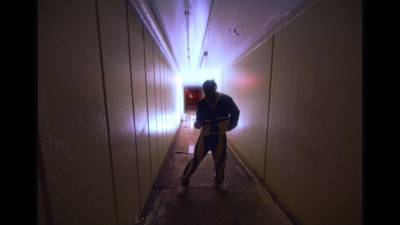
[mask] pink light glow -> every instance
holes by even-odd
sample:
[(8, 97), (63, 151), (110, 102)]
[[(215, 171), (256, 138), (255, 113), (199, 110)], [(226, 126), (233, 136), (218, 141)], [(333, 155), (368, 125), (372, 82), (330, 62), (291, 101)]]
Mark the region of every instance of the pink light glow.
[(235, 82), (235, 86), (242, 87), (250, 88), (253, 87), (258, 86), (256, 85), (260, 82), (259, 81), (258, 77), (252, 74), (244, 74), (240, 76), (240, 79), (237, 79)]

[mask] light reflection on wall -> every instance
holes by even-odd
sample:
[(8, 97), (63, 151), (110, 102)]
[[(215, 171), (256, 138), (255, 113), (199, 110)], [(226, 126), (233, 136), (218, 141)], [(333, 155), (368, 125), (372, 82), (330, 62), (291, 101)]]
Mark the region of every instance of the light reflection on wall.
[(254, 74), (247, 73), (240, 76), (238, 80), (237, 78), (234, 82), (235, 87), (246, 88), (244, 89), (252, 88), (256, 86), (257, 86), (260, 81), (258, 77)]
[(149, 133), (152, 134), (157, 134), (157, 131), (163, 130), (168, 132), (172, 131), (176, 131), (179, 125), (179, 122), (176, 121), (180, 121), (180, 114), (179, 114), (175, 112), (171, 112), (173, 113), (168, 113), (164, 116), (167, 118), (178, 118), (178, 120), (170, 121), (165, 120), (161, 121), (156, 121), (156, 118), (149, 118)]
[(150, 135), (157, 134), (158, 131), (175, 132), (178, 128), (180, 124), (181, 117), (183, 114), (184, 103), (183, 98), (183, 88), (181, 75), (177, 74), (172, 79), (172, 90), (170, 94), (173, 101), (171, 102), (172, 106), (169, 106), (166, 113), (160, 118), (168, 118), (166, 119), (157, 120), (157, 115), (151, 116), (149, 114), (149, 131)]
[(184, 112), (184, 104), (183, 87), (183, 83), (181, 74), (177, 74), (175, 78), (176, 86), (176, 96), (174, 100), (176, 104), (176, 114), (178, 121), (181, 119)]

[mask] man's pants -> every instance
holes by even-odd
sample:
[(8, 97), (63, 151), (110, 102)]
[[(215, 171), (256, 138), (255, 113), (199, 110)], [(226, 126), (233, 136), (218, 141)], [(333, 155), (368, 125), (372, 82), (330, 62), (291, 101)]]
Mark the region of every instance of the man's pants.
[(194, 155), (192, 159), (188, 163), (185, 169), (182, 178), (181, 176), (182, 185), (187, 186), (189, 183), (189, 179), (195, 171), (200, 163), (207, 154), (210, 149), (213, 155), (216, 176), (215, 178), (218, 183), (222, 183), (224, 179), (224, 174), (225, 166), (227, 158), (226, 145), (226, 134), (213, 135), (205, 136), (201, 134), (199, 137), (194, 150)]

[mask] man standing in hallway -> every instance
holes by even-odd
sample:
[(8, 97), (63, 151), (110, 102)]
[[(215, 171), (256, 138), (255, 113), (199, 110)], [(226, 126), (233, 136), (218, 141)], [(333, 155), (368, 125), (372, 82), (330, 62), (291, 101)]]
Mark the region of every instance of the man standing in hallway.
[(194, 125), (195, 128), (201, 129), (200, 135), (196, 144), (193, 158), (188, 163), (181, 178), (181, 183), (178, 188), (178, 194), (180, 195), (184, 194), (189, 183), (189, 179), (210, 149), (212, 151), (216, 175), (215, 179), (218, 186), (223, 192), (227, 192), (227, 187), (224, 181), (224, 171), (227, 158), (226, 145), (227, 139), (226, 132), (234, 129), (237, 125), (240, 111), (231, 97), (225, 94), (217, 92), (217, 85), (214, 80), (208, 80), (204, 82), (202, 87), (205, 97), (201, 99), (197, 106), (196, 121)]

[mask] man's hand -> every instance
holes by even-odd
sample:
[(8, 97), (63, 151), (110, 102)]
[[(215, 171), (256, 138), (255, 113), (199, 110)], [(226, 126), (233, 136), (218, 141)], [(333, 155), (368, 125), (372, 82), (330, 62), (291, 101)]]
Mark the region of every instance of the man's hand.
[(197, 120), (194, 124), (194, 127), (198, 129), (201, 129), (201, 126), (199, 122)]

